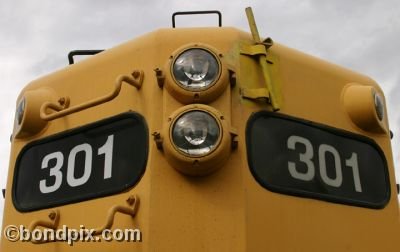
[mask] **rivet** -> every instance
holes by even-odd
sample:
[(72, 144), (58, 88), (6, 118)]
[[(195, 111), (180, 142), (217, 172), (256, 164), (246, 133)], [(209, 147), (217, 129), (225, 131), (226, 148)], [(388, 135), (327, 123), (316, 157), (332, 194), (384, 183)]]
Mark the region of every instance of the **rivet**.
[(65, 97), (61, 97), (58, 101), (58, 102), (62, 107), (64, 105), (66, 101)]
[(140, 77), (140, 72), (135, 70), (135, 71), (132, 72), (133, 79), (134, 78), (136, 79)]
[(56, 216), (56, 212), (52, 211), (51, 211), (48, 216), (51, 220), (54, 220)]
[(129, 205), (133, 205), (135, 203), (136, 199), (133, 195), (130, 195), (128, 199), (126, 200)]

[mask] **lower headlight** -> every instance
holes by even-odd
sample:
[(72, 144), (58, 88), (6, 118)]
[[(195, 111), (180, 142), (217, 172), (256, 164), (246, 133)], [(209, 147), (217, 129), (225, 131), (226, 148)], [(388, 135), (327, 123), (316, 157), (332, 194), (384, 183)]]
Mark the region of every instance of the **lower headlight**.
[(212, 152), (216, 147), (220, 138), (220, 128), (215, 118), (206, 112), (193, 110), (181, 115), (175, 122), (172, 128), (172, 137), (173, 143), (178, 150), (189, 156), (197, 157), (200, 156), (204, 156)]
[(156, 132), (153, 135), (158, 149), (162, 149), (166, 159), (170, 166), (186, 175), (196, 176), (200, 176), (208, 174), (224, 166), (231, 152), (234, 134), (226, 117), (213, 107), (202, 104), (192, 104), (180, 108), (169, 115), (163, 126), (162, 133)]

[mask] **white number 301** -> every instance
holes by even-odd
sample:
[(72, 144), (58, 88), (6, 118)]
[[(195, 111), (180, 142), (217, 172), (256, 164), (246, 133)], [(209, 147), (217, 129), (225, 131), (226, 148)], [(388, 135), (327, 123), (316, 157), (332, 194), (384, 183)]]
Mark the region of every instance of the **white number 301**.
[[(322, 181), (326, 184), (333, 187), (339, 187), (342, 185), (343, 179), (340, 154), (333, 146), (325, 144), (321, 144), (318, 149), (319, 170)], [(305, 147), (305, 152), (299, 154), (299, 161), (304, 163), (307, 169), (304, 173), (297, 170), (295, 162), (288, 162), (288, 169), (291, 176), (296, 179), (306, 181), (310, 181), (314, 179), (315, 175), (315, 165), (312, 159), (314, 154), (313, 145), (309, 140), (303, 137), (292, 135), (287, 139), (287, 148), (291, 150), (296, 150), (296, 146), (300, 144)], [(352, 168), (354, 186), (355, 192), (362, 192), (362, 190), (359, 172), (358, 161), (357, 154), (353, 152), (350, 158), (345, 161), (346, 166)], [(329, 152), (334, 159), (335, 174), (336, 174), (335, 178), (329, 177), (327, 173), (326, 156)]]
[[(92, 146), (87, 143), (83, 143), (72, 148), (68, 156), (67, 175), (66, 180), (69, 186), (76, 187), (85, 184), (89, 180), (92, 170), (93, 151)], [(46, 179), (40, 180), (39, 187), (41, 193), (50, 193), (59, 189), (62, 183), (63, 175), (61, 171), (64, 161), (64, 156), (62, 152), (58, 151), (49, 154), (44, 157), (42, 161), (41, 169), (48, 169), (50, 160), (55, 160), (55, 166), (50, 167), (49, 176), (54, 178), (54, 184), (49, 186)], [(105, 155), (104, 164), (104, 180), (112, 177), (112, 160), (114, 135), (109, 135), (104, 145), (98, 149), (98, 155)], [(74, 174), (75, 171), (76, 155), (81, 152), (85, 154), (83, 175), (77, 179)]]

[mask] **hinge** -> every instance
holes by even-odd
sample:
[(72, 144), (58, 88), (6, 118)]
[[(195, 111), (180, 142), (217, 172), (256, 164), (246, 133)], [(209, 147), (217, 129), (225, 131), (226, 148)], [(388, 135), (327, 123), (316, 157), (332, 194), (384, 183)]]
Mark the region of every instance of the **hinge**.
[(251, 88), (253, 89), (247, 88), (241, 88), (240, 91), (240, 93), (243, 98), (255, 100), (264, 100), (269, 103), (270, 102), (270, 98), (268, 90), (265, 88)]
[(270, 74), (268, 70), (268, 63), (272, 63), (267, 60), (267, 51), (273, 44), (272, 39), (268, 38), (263, 41), (261, 41), (255, 21), (252, 10), (249, 6), (247, 9), (246, 7), (246, 12), (253, 39), (255, 43), (254, 45), (242, 45), (240, 49), (240, 53), (257, 59), (261, 68), (264, 79), (266, 85), (264, 88), (256, 89), (242, 89), (241, 93), (244, 98), (252, 99), (256, 99), (265, 98), (267, 102), (271, 104), (274, 111), (279, 111), (282, 105), (281, 102), (281, 94), (280, 87), (277, 83), (273, 83)]

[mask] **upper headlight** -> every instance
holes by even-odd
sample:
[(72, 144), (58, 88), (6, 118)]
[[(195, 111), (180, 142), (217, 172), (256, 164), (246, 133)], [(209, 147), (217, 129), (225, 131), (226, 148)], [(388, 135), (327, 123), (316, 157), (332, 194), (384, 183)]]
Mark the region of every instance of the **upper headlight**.
[(22, 123), (23, 117), (25, 113), (25, 106), (26, 106), (25, 104), (26, 102), (24, 97), (18, 104), (17, 106), (15, 118), (19, 126)]
[(179, 150), (187, 155), (192, 156), (203, 156), (213, 151), (217, 145), (220, 137), (220, 129), (218, 124), (214, 117), (207, 113), (203, 111), (191, 111), (182, 115), (178, 118), (173, 126), (172, 131), (172, 139), (174, 144)]
[(378, 93), (374, 91), (373, 94), (374, 103), (377, 116), (380, 121), (382, 121), (384, 117), (384, 104), (382, 96)]
[(381, 92), (377, 92), (379, 91), (374, 86), (368, 85), (364, 85), (356, 83), (349, 83), (343, 90), (342, 98), (344, 107), (352, 122), (358, 127), (364, 130), (373, 132), (378, 133), (389, 133), (388, 125), (386, 120), (384, 120), (385, 116), (385, 109), (384, 98)]
[(22, 138), (32, 136), (38, 133), (46, 127), (47, 121), (43, 120), (40, 115), (41, 106), (47, 101), (54, 101), (57, 96), (53, 94), (53, 92), (46, 88), (41, 88), (34, 90), (27, 90), (22, 94), (20, 99), (17, 104), (15, 115), (15, 121), (14, 126), (13, 137), (18, 138)]
[(217, 80), (219, 76), (220, 70), (218, 62), (215, 56), (207, 50), (203, 49), (196, 48), (192, 48), (185, 51), (179, 55), (174, 62), (172, 67), (173, 77), (175, 78), (179, 85), (188, 90), (193, 91), (205, 90), (214, 84)]

